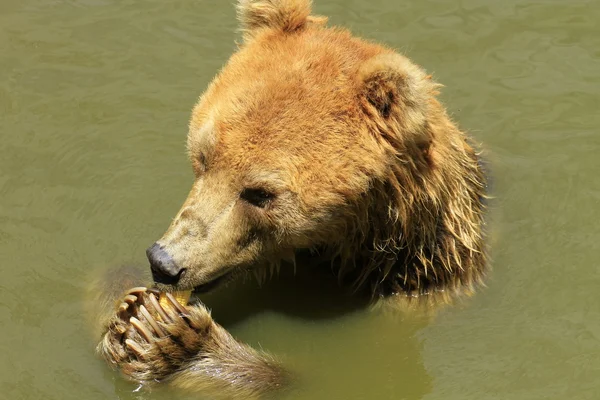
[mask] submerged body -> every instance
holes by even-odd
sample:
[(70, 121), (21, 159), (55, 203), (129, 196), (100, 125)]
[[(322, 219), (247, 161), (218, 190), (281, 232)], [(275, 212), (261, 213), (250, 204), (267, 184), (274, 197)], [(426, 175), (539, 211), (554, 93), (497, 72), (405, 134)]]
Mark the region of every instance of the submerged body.
[[(239, 15), (245, 41), (210, 85), (193, 111), (188, 138), (188, 149), (196, 179), (187, 200), (163, 237), (148, 250), (154, 280), (159, 290), (207, 290), (238, 275), (252, 271), (261, 279), (284, 262), (295, 263), (299, 254), (308, 254), (336, 270), (341, 282), (379, 298), (432, 295), (444, 298), (471, 291), (484, 275), (486, 264), (483, 223), (485, 180), (476, 153), (436, 99), (438, 86), (422, 69), (391, 49), (356, 38), (345, 30), (325, 27), (325, 18), (311, 16), (309, 0), (239, 0)], [(189, 388), (227, 387), (248, 397), (279, 386), (283, 372), (269, 357), (235, 341), (224, 329), (214, 323), (201, 304), (193, 304), (180, 311), (186, 316), (166, 323), (159, 330), (147, 319), (139, 318), (140, 305), (151, 300), (139, 289), (125, 296), (121, 310), (112, 318), (100, 349), (107, 359), (136, 379), (170, 381)], [(171, 334), (161, 337), (161, 329)]]

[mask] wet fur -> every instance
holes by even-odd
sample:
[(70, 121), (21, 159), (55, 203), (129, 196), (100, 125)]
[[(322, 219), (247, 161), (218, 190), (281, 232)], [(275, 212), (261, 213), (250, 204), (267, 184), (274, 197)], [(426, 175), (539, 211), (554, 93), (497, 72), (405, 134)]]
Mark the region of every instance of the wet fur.
[[(124, 377), (135, 382), (143, 382), (146, 386), (158, 383), (166, 383), (178, 388), (210, 395), (214, 398), (257, 398), (266, 392), (270, 393), (284, 388), (289, 379), (287, 373), (275, 359), (266, 353), (257, 351), (246, 345), (237, 341), (222, 327), (213, 320), (210, 313), (202, 303), (196, 302), (185, 307), (186, 311), (172, 321), (165, 322), (158, 318), (153, 319), (167, 335), (161, 336), (154, 334), (149, 341), (130, 321), (131, 316), (138, 319), (150, 332), (152, 327), (138, 309), (142, 304), (146, 306), (152, 315), (157, 316), (148, 300), (147, 293), (136, 293), (137, 300), (131, 304), (126, 312), (113, 312), (105, 327), (105, 331), (97, 348), (98, 354), (104, 358), (110, 366), (121, 371)], [(138, 345), (136, 351), (125, 343), (129, 340)]]

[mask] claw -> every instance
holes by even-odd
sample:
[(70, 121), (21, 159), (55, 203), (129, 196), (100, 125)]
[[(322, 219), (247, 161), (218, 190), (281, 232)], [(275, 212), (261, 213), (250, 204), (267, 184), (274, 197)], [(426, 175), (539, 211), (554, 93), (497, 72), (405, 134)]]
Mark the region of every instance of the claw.
[(124, 326), (120, 325), (116, 325), (114, 328), (114, 329), (117, 333), (117, 334), (121, 335), (125, 334), (125, 333), (127, 330)]
[(149, 294), (150, 302), (156, 311), (163, 322), (168, 323), (172, 322), (172, 321), (167, 315), (159, 303), (156, 296), (153, 295), (155, 294)]
[(163, 337), (166, 336), (165, 332), (163, 331), (155, 320), (152, 316), (148, 311), (144, 305), (141, 305), (139, 309), (140, 312), (146, 321), (151, 327), (154, 331), (159, 337)]
[(148, 291), (146, 292), (151, 293), (155, 295), (158, 297), (159, 296), (161, 292), (157, 289), (155, 288), (151, 288), (146, 290)]
[(168, 295), (166, 298), (168, 300), (160, 305), (161, 307), (167, 315), (167, 317), (169, 321), (169, 323), (176, 323), (181, 320), (180, 314), (174, 303), (177, 304), (177, 300), (171, 300)]
[(121, 318), (125, 320), (127, 319), (128, 312), (127, 314), (127, 312), (129, 308), (129, 304), (125, 303), (122, 303), (118, 306), (117, 311), (117, 315)]
[(186, 308), (181, 305), (175, 298), (171, 293), (166, 293), (166, 296), (174, 308), (181, 314), (187, 314), (187, 312)]
[(127, 294), (123, 299), (126, 303), (130, 304), (134, 304), (137, 301), (138, 297), (131, 294)]
[(134, 295), (138, 296), (147, 291), (147, 288), (145, 287), (135, 287), (130, 289), (125, 292), (126, 295)]
[(140, 359), (144, 359), (144, 349), (138, 344), (132, 340), (130, 339), (125, 339), (125, 344), (129, 349), (133, 351), (136, 356)]
[(152, 334), (141, 321), (134, 317), (130, 317), (130, 322), (140, 334), (147, 342), (151, 343), (154, 339)]

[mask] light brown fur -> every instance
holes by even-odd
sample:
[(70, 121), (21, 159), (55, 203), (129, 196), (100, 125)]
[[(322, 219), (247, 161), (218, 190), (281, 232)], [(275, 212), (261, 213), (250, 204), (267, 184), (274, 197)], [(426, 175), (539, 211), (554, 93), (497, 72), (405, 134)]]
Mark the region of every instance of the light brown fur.
[[(199, 100), (193, 111), (188, 138), (188, 150), (196, 178), (190, 194), (159, 244), (185, 272), (176, 286), (159, 286), (164, 290), (189, 289), (210, 283), (219, 278), (254, 271), (260, 279), (285, 261), (294, 261), (297, 252), (310, 252), (335, 267), (342, 282), (352, 285), (356, 290), (367, 289), (374, 297), (437, 295), (447, 299), (459, 293), (471, 293), (485, 272), (484, 217), (485, 178), (475, 151), (436, 98), (439, 87), (421, 68), (391, 49), (353, 37), (344, 29), (324, 27), (325, 18), (310, 16), (310, 0), (241, 0), (237, 8), (245, 41)], [(256, 196), (266, 199), (256, 206)]]
[[(269, 354), (257, 351), (246, 345), (235, 340), (227, 331), (214, 321), (203, 304), (197, 301), (185, 307), (185, 311), (150, 301), (151, 294), (146, 288), (138, 287), (126, 291), (118, 304), (120, 310), (105, 324), (105, 331), (97, 348), (98, 353), (114, 368), (119, 368), (123, 375), (131, 380), (149, 385), (157, 383), (168, 383), (179, 388), (211, 395), (211, 398), (227, 399), (234, 398), (246, 399), (255, 398), (267, 392), (283, 389), (288, 380), (287, 373)], [(161, 320), (158, 308), (167, 318)], [(145, 326), (140, 331), (139, 325)], [(157, 332), (153, 325), (159, 327)]]

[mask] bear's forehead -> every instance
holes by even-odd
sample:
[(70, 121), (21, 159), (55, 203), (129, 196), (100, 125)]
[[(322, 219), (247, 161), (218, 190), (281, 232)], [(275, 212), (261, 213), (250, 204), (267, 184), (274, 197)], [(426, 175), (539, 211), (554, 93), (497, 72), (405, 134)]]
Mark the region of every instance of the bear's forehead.
[(361, 63), (383, 49), (356, 39), (346, 32), (327, 30), (309, 30), (301, 34), (291, 35), (266, 35), (246, 45), (233, 55), (205, 95), (202, 110), (216, 115), (219, 120), (232, 125), (245, 125), (249, 134), (256, 131), (263, 133), (270, 128), (272, 134), (287, 131), (281, 126), (306, 126), (329, 123), (355, 111), (356, 98), (358, 87), (356, 76)]
[(214, 100), (213, 112), (224, 125), (244, 125), (248, 133), (269, 131), (273, 133), (283, 132), (292, 125), (306, 127), (330, 120), (350, 112), (353, 105), (353, 89), (346, 75), (332, 73), (321, 74), (294, 66), (286, 68), (286, 64), (279, 64), (266, 68), (259, 68), (255, 72), (237, 79), (230, 79), (227, 75), (221, 79)]
[[(246, 46), (233, 56), (205, 93), (193, 113), (188, 144), (192, 153), (211, 153), (213, 160), (219, 160), (226, 166), (234, 165), (240, 168), (292, 171), (296, 170), (329, 171), (337, 170), (341, 173), (347, 168), (355, 167), (360, 164), (361, 155), (369, 145), (368, 138), (358, 132), (359, 117), (356, 76), (361, 61), (371, 56), (375, 49), (354, 41), (350, 36), (342, 32), (330, 37), (296, 35), (284, 38), (269, 38)], [(340, 159), (341, 150), (347, 155)], [(310, 164), (312, 168), (302, 168)]]

